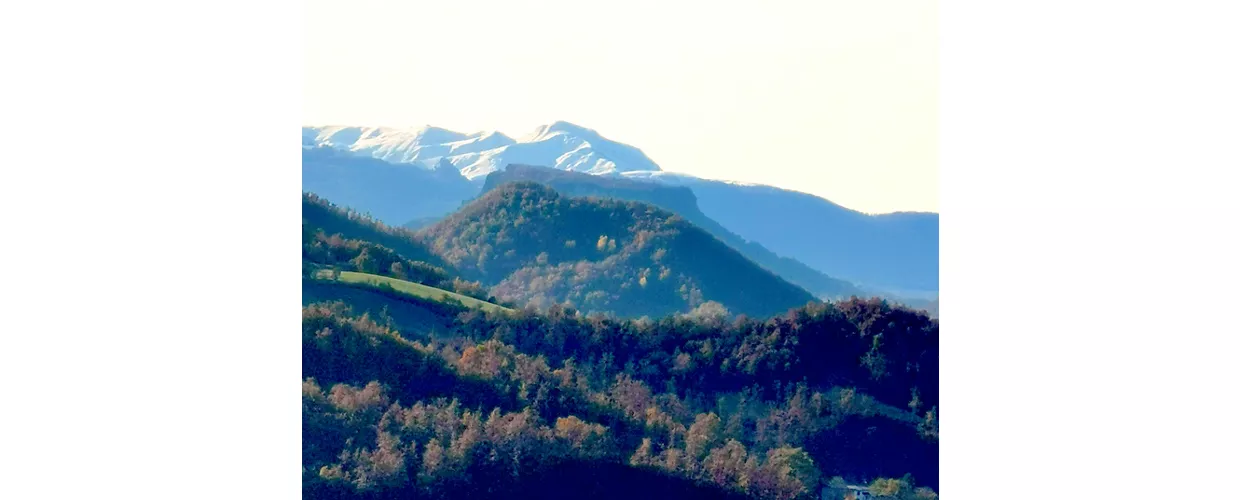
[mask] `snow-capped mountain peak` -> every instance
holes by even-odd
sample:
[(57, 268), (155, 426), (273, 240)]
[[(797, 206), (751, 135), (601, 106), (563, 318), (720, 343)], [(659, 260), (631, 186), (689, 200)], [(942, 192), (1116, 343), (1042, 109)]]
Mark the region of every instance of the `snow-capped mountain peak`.
[(471, 136), (457, 132), (442, 128), (427, 125), (417, 130), (414, 134), (419, 143), (445, 143), (466, 140)]
[(599, 134), (594, 130), (564, 121), (557, 121), (551, 124), (540, 126), (530, 135), (524, 138), (522, 142), (535, 142), (540, 140), (544, 140), (552, 136), (559, 135), (566, 135), (578, 137), (585, 139), (594, 138), (600, 138)]
[(532, 134), (517, 140), (495, 131), (466, 134), (431, 126), (416, 128), (326, 126), (322, 127), (303, 127), (303, 146), (326, 146), (395, 163), (409, 163), (428, 168), (447, 162), (454, 166), (467, 178), (476, 179), (512, 164), (530, 164), (595, 174), (608, 174), (632, 171), (660, 171), (660, 167), (637, 148), (607, 139), (594, 130), (563, 121), (538, 127)]
[(461, 140), (448, 143), (449, 149), (445, 154), (445, 157), (455, 156), (468, 153), (485, 151), (504, 147), (516, 143), (513, 139), (499, 132), (493, 131), (489, 132), (472, 134)]

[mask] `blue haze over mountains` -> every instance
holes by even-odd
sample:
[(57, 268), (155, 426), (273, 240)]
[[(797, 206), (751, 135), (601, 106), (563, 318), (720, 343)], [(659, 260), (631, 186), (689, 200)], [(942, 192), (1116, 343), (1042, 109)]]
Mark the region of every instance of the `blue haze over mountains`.
[(767, 186), (704, 179), (663, 171), (637, 148), (605, 139), (599, 132), (565, 122), (557, 122), (516, 140), (495, 132), (466, 134), (433, 127), (406, 129), (374, 127), (303, 127), (303, 189), (370, 215), (390, 225), (427, 226), (501, 183), (518, 180), (542, 182), (569, 196), (598, 196), (650, 203), (680, 215), (764, 267), (822, 298), (880, 294), (918, 307), (938, 295), (938, 214), (909, 212), (874, 215), (861, 213), (809, 194)]

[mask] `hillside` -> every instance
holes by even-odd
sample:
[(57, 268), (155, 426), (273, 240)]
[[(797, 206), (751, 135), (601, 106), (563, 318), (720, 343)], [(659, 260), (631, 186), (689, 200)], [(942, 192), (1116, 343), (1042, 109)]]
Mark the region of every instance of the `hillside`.
[[(498, 303), (479, 283), (460, 279), (458, 272), (422, 243), (412, 231), (388, 226), (365, 215), (335, 205), (311, 193), (303, 193), (302, 252), (303, 279), (316, 280), (329, 271), (335, 281), (363, 285), (384, 283), (405, 293), (426, 297), (438, 297), (436, 289), (452, 294), (453, 299), (468, 303), (475, 301)], [(330, 286), (315, 288), (334, 292), (354, 293)]]
[(362, 241), (386, 247), (408, 259), (426, 262), (435, 266), (444, 267), (444, 261), (422, 242), (418, 239), (413, 231), (403, 228), (390, 226), (370, 216), (332, 202), (315, 193), (307, 192), (303, 194), (302, 214), (303, 231), (311, 233), (320, 229), (328, 236), (339, 234), (342, 238)]
[(596, 197), (649, 203), (679, 216), (714, 236), (746, 257), (790, 282), (824, 298), (843, 298), (864, 293), (849, 282), (830, 277), (793, 259), (778, 256), (761, 245), (747, 240), (732, 232), (700, 211), (694, 193), (688, 188), (648, 182), (640, 182), (620, 177), (591, 175), (543, 167), (522, 165), (509, 165), (505, 170), (492, 173), (487, 178), (482, 190), (485, 193), (505, 183), (521, 181), (537, 182), (551, 187), (564, 195), (576, 197)]
[[(936, 499), (932, 490), (913, 487), (909, 472), (922, 484), (937, 485), (937, 321), (878, 301), (849, 300), (838, 304), (814, 304), (765, 321), (726, 322), (714, 316), (664, 318), (656, 321), (608, 320), (554, 307), (545, 314), (490, 315), (442, 310), (433, 336), (418, 328), (396, 330), (341, 304), (309, 304), (303, 311), (303, 467), (306, 498), (530, 498), (528, 487), (540, 492), (589, 492), (613, 499), (617, 491), (702, 498), (728, 494), (769, 500), (814, 500), (829, 478), (855, 484), (900, 477), (901, 498)], [(589, 471), (592, 477), (563, 480), (564, 490), (536, 486), (559, 471)], [(392, 303), (393, 317), (408, 316), (425, 303)]]
[[(861, 288), (863, 295), (881, 294), (906, 299), (932, 300), (938, 291), (938, 213), (863, 214), (810, 194), (767, 186), (706, 179), (665, 171), (637, 148), (607, 138), (595, 130), (563, 121), (539, 127), (526, 137), (511, 138), (497, 132), (461, 133), (434, 127), (411, 129), (375, 127), (303, 127), (303, 147), (312, 152), (303, 157), (303, 188), (371, 214), (388, 224), (422, 228), (429, 218), (441, 217), (476, 195), (484, 177), (514, 164), (538, 165), (605, 177), (617, 177), (691, 189), (701, 213), (741, 239), (764, 247), (743, 250), (747, 256), (812, 292), (827, 296), (851, 294), (832, 292), (842, 279)], [(687, 211), (651, 200), (643, 200), (680, 214), (736, 248), (742, 247)], [(365, 164), (365, 168), (335, 168), (327, 170), (315, 165), (327, 151), (336, 151), (340, 156), (328, 158), (330, 164)], [(325, 170), (332, 182), (318, 182), (319, 170)], [(780, 264), (765, 251), (793, 261)], [(460, 173), (453, 180), (449, 174), (452, 168)], [(818, 273), (804, 272), (804, 265)]]
[[(482, 498), (746, 498), (758, 500), (815, 500), (826, 484), (880, 484), (904, 499), (935, 500), (938, 471), (938, 321), (877, 299), (819, 303), (682, 218), (646, 203), (568, 197), (537, 183), (510, 183), (499, 186), (422, 233), (392, 227), (308, 193), (303, 195), (303, 236), (302, 445), (303, 497), (311, 499)], [(494, 279), (493, 293), (512, 287), (533, 302), (566, 293), (616, 292), (604, 306), (637, 307), (656, 319), (612, 319), (558, 306), (511, 311), (480, 301)], [(782, 294), (801, 302), (760, 319), (729, 319), (717, 308), (702, 306), (687, 315), (675, 313), (713, 299), (734, 308), (779, 308), (761, 300)], [(689, 297), (676, 304), (658, 304), (679, 286), (688, 287)], [(340, 270), (340, 280), (325, 279), (324, 267)], [(591, 242), (568, 245), (568, 237)]]
[(379, 275), (349, 271), (341, 271), (338, 276), (334, 276), (332, 272), (327, 270), (320, 270), (313, 275), (314, 279), (330, 280), (367, 285), (377, 288), (389, 287), (396, 292), (419, 298), (440, 302), (457, 301), (467, 307), (480, 309), (489, 312), (512, 311), (504, 307), (446, 290), (410, 281)]
[(733, 313), (767, 317), (815, 300), (811, 294), (760, 267), (703, 230), (669, 212), (649, 204), (607, 199), (574, 198), (561, 195), (547, 186), (529, 182), (508, 184), (493, 189), (453, 214), (418, 233), (431, 248), (464, 277), (482, 282), (500, 299), (542, 307), (567, 302), (582, 310), (611, 312), (623, 316), (657, 316), (687, 312), (709, 301), (720, 302)]

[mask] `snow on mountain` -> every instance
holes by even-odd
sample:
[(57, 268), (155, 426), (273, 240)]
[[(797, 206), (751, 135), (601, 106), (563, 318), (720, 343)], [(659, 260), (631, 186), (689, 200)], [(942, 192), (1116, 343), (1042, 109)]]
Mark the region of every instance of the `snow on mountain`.
[[(401, 224), (415, 216), (437, 215), (472, 195), (469, 190), (444, 187), (463, 183), (475, 191), (485, 176), (514, 164), (545, 166), (562, 170), (688, 187), (693, 191), (701, 212), (744, 239), (757, 242), (778, 255), (794, 258), (830, 276), (846, 279), (861, 285), (892, 290), (938, 292), (938, 214), (908, 214), (866, 215), (811, 194), (764, 185), (708, 179), (663, 170), (639, 149), (607, 139), (594, 130), (558, 120), (516, 140), (497, 132), (462, 133), (430, 126), (415, 128), (325, 126), (303, 128), (303, 148), (312, 151), (321, 148), (350, 152), (357, 162), (332, 157), (322, 163), (339, 168), (302, 169), (309, 179), (332, 175), (357, 181), (358, 192), (367, 192), (377, 199), (368, 202), (376, 213), (382, 208), (378, 201), (392, 199), (394, 208), (410, 198), (406, 190), (436, 186), (419, 192), (418, 196), (443, 197), (447, 204), (430, 206), (420, 212), (394, 211), (390, 223)], [(402, 167), (412, 164), (432, 172), (426, 176)], [(384, 168), (371, 158), (382, 160), (396, 168)], [(325, 182), (314, 189), (328, 189), (335, 184)], [(380, 196), (384, 189), (395, 189), (390, 195)]]
[(477, 179), (512, 164), (543, 165), (559, 169), (596, 174), (609, 174), (633, 171), (660, 171), (660, 167), (637, 148), (610, 140), (593, 130), (561, 121), (540, 128), (518, 141), (498, 132), (481, 132), (465, 134), (431, 126), (416, 128), (320, 126), (303, 128), (303, 146), (326, 146), (395, 163), (410, 163), (429, 168), (445, 161), (456, 167), (467, 179)]
[(435, 165), (440, 158), (456, 152), (457, 154), (500, 147), (515, 142), (502, 134), (494, 133), (464, 134), (436, 127), (406, 128), (382, 127), (353, 127), (328, 126), (324, 127), (303, 127), (303, 145), (326, 146), (372, 157), (393, 163), (410, 163), (419, 162), (427, 167)]

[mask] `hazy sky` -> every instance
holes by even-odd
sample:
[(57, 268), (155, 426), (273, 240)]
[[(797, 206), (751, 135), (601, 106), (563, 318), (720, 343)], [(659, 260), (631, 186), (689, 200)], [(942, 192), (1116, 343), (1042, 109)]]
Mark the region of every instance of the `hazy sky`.
[(517, 138), (544, 124), (563, 119), (598, 131), (606, 137), (640, 148), (665, 170), (710, 178), (762, 183), (809, 192), (863, 212), (938, 211), (937, 124), (937, 2), (908, 0), (712, 1), (400, 1), (306, 1), (304, 124), (413, 126), (434, 125), (464, 132), (495, 129)]

